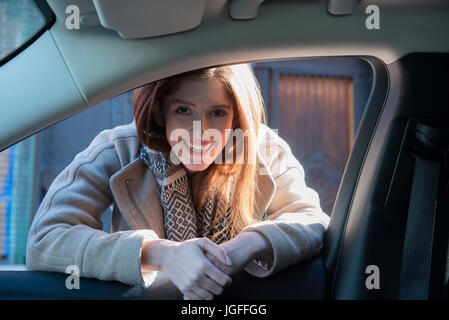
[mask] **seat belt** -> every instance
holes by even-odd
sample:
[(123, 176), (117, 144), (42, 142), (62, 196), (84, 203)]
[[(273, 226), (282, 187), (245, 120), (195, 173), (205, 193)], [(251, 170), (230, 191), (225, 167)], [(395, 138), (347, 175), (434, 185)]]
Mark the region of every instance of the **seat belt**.
[(415, 164), (412, 183), (402, 257), (400, 279), (399, 296), (401, 300), (428, 300), (430, 295), (430, 282), (434, 228), (437, 206), (438, 187), (440, 172), (441, 160), (447, 156), (449, 147), (449, 128), (432, 127), (424, 124), (418, 124), (414, 137), (411, 153), (415, 160)]

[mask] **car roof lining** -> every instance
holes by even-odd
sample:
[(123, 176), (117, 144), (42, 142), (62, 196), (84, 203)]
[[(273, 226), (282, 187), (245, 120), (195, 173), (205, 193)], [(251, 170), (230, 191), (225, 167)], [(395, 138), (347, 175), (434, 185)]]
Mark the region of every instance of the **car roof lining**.
[[(266, 1), (261, 6), (256, 19), (242, 21), (230, 18), (224, 0), (210, 0), (202, 24), (191, 30), (166, 36), (144, 39), (124, 40), (116, 32), (99, 27), (87, 27), (68, 31), (65, 26), (65, 9), (70, 0), (48, 0), (58, 18), (50, 32), (87, 103), (91, 106), (113, 96), (167, 76), (203, 67), (235, 63), (302, 57), (372, 55), (388, 64), (408, 53), (417, 51), (432, 52), (449, 51), (446, 31), (449, 27), (449, 19), (441, 1), (427, 1), (423, 4), (405, 8), (400, 7), (397, 1), (380, 1), (381, 23), (379, 30), (367, 30), (364, 25), (367, 16), (361, 3), (352, 14), (343, 16), (330, 15), (326, 10), (327, 0), (301, 1)], [(80, 5), (92, 1), (79, 1)]]

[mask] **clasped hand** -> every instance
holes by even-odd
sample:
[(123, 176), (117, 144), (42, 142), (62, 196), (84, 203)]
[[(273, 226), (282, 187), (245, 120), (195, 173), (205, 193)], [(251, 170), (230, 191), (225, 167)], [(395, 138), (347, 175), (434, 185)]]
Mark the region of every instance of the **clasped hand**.
[(206, 238), (197, 238), (179, 242), (164, 240), (153, 242), (152, 248), (147, 248), (145, 259), (149, 264), (164, 272), (183, 294), (185, 300), (209, 300), (223, 292), (223, 288), (231, 284), (231, 275), (244, 269), (252, 259), (261, 255), (270, 258), (272, 254), (271, 246), (265, 238), (256, 232), (243, 232), (234, 238), (219, 245)]

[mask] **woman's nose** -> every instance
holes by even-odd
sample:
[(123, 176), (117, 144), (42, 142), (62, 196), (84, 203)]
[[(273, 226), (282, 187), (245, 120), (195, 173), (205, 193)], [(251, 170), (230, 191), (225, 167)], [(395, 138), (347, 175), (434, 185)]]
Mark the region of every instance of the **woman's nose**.
[(211, 128), (208, 120), (206, 116), (196, 116), (192, 121), (192, 125), (190, 129), (191, 140), (196, 144), (200, 144), (205, 132), (206, 131)]
[(192, 128), (196, 127), (194, 126), (201, 127), (201, 130), (204, 131), (210, 128), (210, 124), (206, 114), (196, 115), (192, 120)]

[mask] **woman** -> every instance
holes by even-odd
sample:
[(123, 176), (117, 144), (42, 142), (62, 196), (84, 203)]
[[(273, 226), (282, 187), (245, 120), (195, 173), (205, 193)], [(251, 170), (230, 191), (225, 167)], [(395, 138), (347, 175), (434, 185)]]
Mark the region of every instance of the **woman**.
[[(330, 219), (321, 209), (317, 193), (305, 185), (303, 169), (285, 141), (265, 125), (264, 109), (259, 87), (249, 65), (241, 64), (193, 71), (151, 83), (135, 90), (133, 102), (134, 123), (101, 132), (83, 152), (79, 153), (52, 183), (36, 214), (29, 232), (27, 250), (27, 267), (31, 270), (65, 271), (68, 265), (78, 265), (81, 276), (120, 281), (129, 284), (150, 286), (158, 272), (164, 272), (183, 294), (185, 299), (211, 299), (231, 283), (231, 275), (244, 269), (254, 276), (265, 277), (318, 253), (322, 246), (322, 237)], [(101, 214), (112, 204), (111, 233), (102, 232)]]

